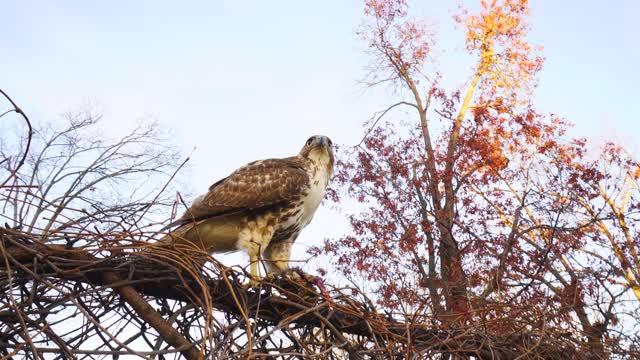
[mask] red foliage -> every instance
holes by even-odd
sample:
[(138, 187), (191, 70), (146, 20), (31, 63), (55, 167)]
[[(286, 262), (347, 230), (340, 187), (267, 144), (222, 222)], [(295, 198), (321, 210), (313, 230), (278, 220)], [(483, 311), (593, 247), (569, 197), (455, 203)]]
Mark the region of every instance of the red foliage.
[(466, 33), (466, 50), (478, 59), (467, 89), (447, 91), (438, 86), (439, 72), (424, 70), (435, 42), (422, 23), (410, 19), (406, 1), (372, 0), (364, 2), (367, 21), (360, 34), (373, 50), (374, 78), (392, 80), (405, 90), (406, 97), (388, 109), (403, 105), (415, 112), (416, 124), (408, 126), (389, 121), (369, 130), (360, 145), (344, 152), (334, 181), (333, 200), (339, 202), (343, 196), (357, 200), (362, 210), (349, 216), (352, 234), (327, 241), (322, 249), (313, 250), (331, 255), (335, 266), (348, 277), (366, 279), (380, 304), (405, 314), (417, 311), (445, 325), (481, 324), (491, 331), (517, 330), (524, 323), (531, 329), (554, 329), (589, 338), (589, 352), (606, 343), (610, 350), (633, 337), (633, 329), (612, 342), (602, 330), (619, 324), (620, 315), (629, 312), (628, 299), (640, 300), (640, 231), (638, 181), (640, 166), (618, 146), (607, 143), (599, 154), (592, 154), (584, 139), (566, 139), (569, 123), (554, 115), (538, 113), (529, 100), (543, 62), (536, 49), (526, 41), (528, 6), (527, 0), (482, 1), (478, 14), (463, 10), (455, 19)]

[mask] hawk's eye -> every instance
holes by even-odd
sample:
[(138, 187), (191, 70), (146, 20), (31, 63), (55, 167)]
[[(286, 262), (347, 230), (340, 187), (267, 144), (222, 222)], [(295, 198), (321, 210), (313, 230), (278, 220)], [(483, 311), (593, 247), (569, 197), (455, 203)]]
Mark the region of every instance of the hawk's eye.
[(332, 142), (331, 139), (328, 139), (328, 145), (331, 146), (332, 146)]
[(313, 137), (312, 137), (308, 139), (306, 143), (307, 146), (311, 145), (313, 141)]

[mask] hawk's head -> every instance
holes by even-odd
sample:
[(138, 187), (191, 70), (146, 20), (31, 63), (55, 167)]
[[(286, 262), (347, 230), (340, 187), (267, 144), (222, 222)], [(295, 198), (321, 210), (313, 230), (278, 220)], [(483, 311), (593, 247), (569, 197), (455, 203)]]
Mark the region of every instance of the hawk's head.
[(329, 172), (332, 172), (334, 160), (333, 149), (333, 144), (329, 137), (320, 135), (315, 135), (308, 139), (300, 152), (300, 156), (307, 158), (318, 164), (321, 164), (327, 166)]

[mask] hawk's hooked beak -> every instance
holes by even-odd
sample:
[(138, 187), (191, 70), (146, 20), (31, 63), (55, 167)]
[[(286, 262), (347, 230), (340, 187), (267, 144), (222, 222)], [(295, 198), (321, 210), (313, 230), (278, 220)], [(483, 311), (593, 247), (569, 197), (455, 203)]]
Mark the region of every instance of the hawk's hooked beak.
[(303, 155), (307, 156), (312, 150), (316, 149), (322, 151), (328, 152), (330, 155), (332, 152), (332, 141), (326, 136), (320, 135), (316, 135), (309, 138), (305, 144), (302, 150)]
[(331, 141), (328, 137), (324, 136), (316, 136), (314, 140), (314, 143), (318, 145), (320, 147), (327, 147), (327, 148), (331, 146)]

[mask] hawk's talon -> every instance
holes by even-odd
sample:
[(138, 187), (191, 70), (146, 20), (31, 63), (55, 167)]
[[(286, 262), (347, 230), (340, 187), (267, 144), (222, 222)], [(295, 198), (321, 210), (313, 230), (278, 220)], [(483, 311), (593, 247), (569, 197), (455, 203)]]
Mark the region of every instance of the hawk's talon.
[(329, 304), (329, 309), (332, 309), (334, 303), (331, 296), (328, 291), (326, 287), (322, 278), (320, 277), (308, 274), (303, 271), (298, 267), (293, 267), (276, 274), (269, 274), (276, 278), (280, 275), (284, 278), (287, 278), (294, 282), (299, 282), (303, 280), (308, 284), (315, 286), (318, 290), (322, 298), (324, 298)]

